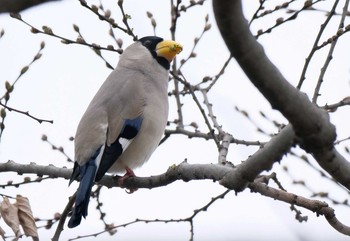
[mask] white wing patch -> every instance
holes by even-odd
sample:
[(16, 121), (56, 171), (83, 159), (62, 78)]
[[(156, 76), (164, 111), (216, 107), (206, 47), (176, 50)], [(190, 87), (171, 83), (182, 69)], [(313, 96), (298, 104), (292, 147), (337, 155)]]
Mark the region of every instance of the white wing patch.
[(102, 145), (100, 152), (96, 158), (95, 161), (97, 169), (96, 169), (97, 171), (100, 165), (103, 153), (104, 153), (105, 145)]
[(129, 139), (128, 139), (120, 137), (119, 140), (120, 145), (121, 143), (122, 148), (122, 152), (124, 152), (128, 147), (134, 139), (135, 138)]

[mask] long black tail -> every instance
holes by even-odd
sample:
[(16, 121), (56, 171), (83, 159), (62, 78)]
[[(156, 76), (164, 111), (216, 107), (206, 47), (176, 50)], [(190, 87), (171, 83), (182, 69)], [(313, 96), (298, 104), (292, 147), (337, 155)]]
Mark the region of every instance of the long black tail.
[(83, 166), (78, 167), (80, 172), (80, 182), (76, 195), (75, 207), (74, 207), (72, 215), (68, 223), (68, 228), (73, 228), (79, 225), (81, 221), (82, 217), (86, 217), (88, 213), (88, 207), (91, 191), (93, 185), (97, 167), (96, 166), (95, 162), (95, 158), (91, 159)]

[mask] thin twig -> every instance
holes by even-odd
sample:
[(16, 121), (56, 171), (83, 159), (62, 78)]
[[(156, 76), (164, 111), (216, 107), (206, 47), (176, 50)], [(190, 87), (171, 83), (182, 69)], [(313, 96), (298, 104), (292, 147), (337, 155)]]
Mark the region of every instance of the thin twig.
[(186, 59), (181, 60), (180, 66), (178, 68), (179, 71), (190, 59), (195, 57), (196, 55), (194, 51), (200, 41), (203, 37), (203, 36), (211, 27), (211, 26), (208, 22), (208, 15), (206, 15), (205, 19), (205, 23), (202, 31), (199, 37), (195, 37), (194, 42), (194, 43), (190, 52), (190, 53)]
[(224, 73), (228, 65), (231, 61), (232, 59), (232, 55), (230, 55), (228, 59), (225, 62), (219, 72), (219, 73), (215, 75), (210, 84), (206, 89), (206, 90), (208, 93), (215, 84), (216, 84), (219, 79)]
[(258, 8), (257, 8), (250, 21), (249, 22), (249, 28), (254, 20), (259, 18), (258, 14), (260, 10), (264, 9), (263, 4), (264, 6), (265, 0), (261, 0), (260, 2), (259, 0), (260, 4)]
[(295, 194), (286, 192), (285, 191), (276, 189), (266, 185), (266, 184), (260, 182), (254, 181), (248, 185), (249, 189), (253, 192), (258, 192), (263, 195), (269, 197), (273, 198), (277, 200), (296, 205), (303, 207), (314, 212), (318, 215), (323, 215), (332, 227), (341, 233), (346, 235), (350, 235), (350, 227), (340, 222), (336, 217), (334, 209), (330, 208), (327, 203), (316, 200), (311, 200)]
[(215, 134), (215, 131), (211, 125), (208, 118), (197, 97), (195, 93), (195, 89), (186, 79), (184, 75), (181, 75), (182, 78), (181, 78), (177, 75), (175, 75), (172, 71), (171, 73), (175, 79), (182, 83), (189, 91), (190, 92), (193, 99), (200, 111), (209, 130), (209, 132), (212, 136), (212, 137), (216, 144), (219, 149), (220, 145), (220, 142), (218, 138)]
[(227, 190), (215, 197), (211, 198), (211, 200), (203, 206), (193, 211), (193, 214), (188, 217), (184, 218), (172, 219), (138, 219), (123, 224), (115, 225), (108, 226), (105, 230), (98, 232), (90, 234), (77, 236), (76, 238), (69, 239), (70, 241), (91, 237), (96, 237), (107, 232), (109, 232), (109, 233), (113, 231), (115, 234), (115, 230), (121, 227), (125, 227), (136, 224), (137, 223), (170, 223), (178, 223), (187, 222), (190, 224), (190, 228), (191, 236), (190, 240), (193, 240), (194, 236), (194, 232), (193, 223), (195, 217), (199, 214), (208, 210), (209, 207), (219, 200), (225, 198), (225, 196), (232, 190)]
[[(184, 129), (184, 121), (183, 116), (181, 99), (179, 93), (180, 93), (179, 88), (179, 82), (175, 77), (174, 80), (174, 87), (175, 99), (177, 107), (177, 111), (178, 117), (177, 124), (180, 129)], [(171, 0), (170, 8), (171, 16), (171, 28), (170, 26), (171, 39), (174, 40), (176, 39), (175, 35), (176, 29), (177, 20), (180, 15), (178, 11), (179, 11), (179, 6), (181, 2), (181, 0), (177, 0), (177, 4), (175, 6), (174, 1), (175, 0)], [(172, 66), (172, 70), (175, 74), (177, 71), (177, 63), (175, 58), (175, 62), (174, 60)]]
[(96, 49), (110, 51), (116, 52), (120, 54), (122, 53), (122, 50), (108, 47), (103, 47), (99, 45), (92, 43), (88, 43), (84, 41), (80, 41), (72, 40), (56, 34), (52, 31), (52, 29), (47, 26), (43, 26), (43, 30), (41, 30), (35, 27), (26, 21), (22, 19), (22, 17), (18, 14), (11, 14), (11, 17), (15, 18), (22, 22), (28, 26), (31, 27), (31, 32), (35, 34), (39, 33), (42, 34), (54, 37), (60, 39), (62, 43), (67, 44), (74, 44), (86, 46)]
[(50, 120), (38, 118), (30, 114), (29, 115), (29, 111), (23, 111), (10, 107), (9, 106), (4, 104), (0, 102), (0, 105), (7, 109), (7, 110), (16, 112), (17, 113), (25, 115), (35, 120), (41, 124), (41, 123), (46, 122), (53, 124), (53, 120)]
[(308, 69), (310, 63), (314, 55), (317, 50), (317, 47), (320, 39), (323, 33), (331, 19), (339, 2), (339, 0), (336, 0), (334, 3), (332, 8), (323, 24), (321, 24), (320, 29), (317, 35), (312, 48), (307, 58), (306, 58), (304, 66), (300, 77), (299, 82), (296, 88), (301, 89), (301, 87), (303, 83), (306, 78), (306, 76), (305, 76)]
[(260, 11), (265, 9), (263, 5), (266, 1), (265, 0), (261, 0), (260, 3), (260, 5), (256, 11), (253, 15), (249, 23), (249, 25), (250, 27), (253, 21), (263, 17), (267, 15), (269, 15), (275, 12), (286, 9), (289, 5), (295, 1), (297, 0), (290, 0), (289, 2), (285, 2), (280, 5), (276, 5), (273, 10), (266, 10), (261, 13), (262, 14), (258, 14)]
[(322, 0), (317, 0), (313, 2), (312, 2), (309, 4), (304, 4), (304, 6), (300, 9), (297, 11), (293, 12), (293, 14), (289, 17), (285, 19), (281, 19), (278, 21), (276, 21), (275, 25), (272, 26), (263, 31), (264, 30), (259, 30), (257, 34), (255, 36), (257, 40), (261, 35), (272, 32), (272, 30), (273, 30), (279, 26), (289, 21), (294, 20), (295, 20), (300, 13), (305, 10), (309, 8), (319, 2), (324, 1)]
[(122, 20), (127, 30), (126, 33), (131, 36), (133, 37), (133, 41), (136, 41), (138, 39), (137, 35), (135, 35), (133, 31), (135, 30), (131, 28), (130, 27), (128, 21), (128, 19), (132, 18), (129, 16), (131, 15), (126, 14), (124, 10), (123, 4), (123, 0), (118, 0), (118, 5), (121, 11), (123, 17)]
[(61, 216), (57, 227), (54, 235), (52, 239), (52, 241), (58, 241), (61, 233), (64, 229), (64, 224), (66, 219), (68, 215), (72, 209), (73, 206), (76, 199), (77, 192), (75, 192), (73, 196), (70, 197), (68, 202)]
[[(321, 69), (321, 72), (318, 79), (314, 92), (312, 100), (312, 102), (316, 104), (317, 100), (317, 99), (320, 94), (319, 95), (320, 90), (325, 74), (332, 59), (333, 54), (335, 47), (337, 43), (337, 39), (334, 39), (331, 44), (329, 51), (323, 66)], [(349, 0), (346, 0), (344, 4), (343, 11), (339, 24), (337, 31), (338, 31), (338, 29), (342, 29), (344, 27), (344, 23), (346, 15), (347, 15), (348, 11)]]
[(107, 15), (103, 15), (98, 12), (98, 8), (94, 5), (91, 7), (89, 6), (85, 0), (79, 0), (82, 6), (83, 6), (88, 9), (93, 13), (97, 15), (99, 19), (107, 22), (114, 28), (116, 28), (133, 37), (134, 41), (138, 40), (137, 39), (133, 32), (130, 28), (127, 22), (127, 17), (125, 13), (124, 12), (123, 5), (123, 1), (119, 0), (118, 2), (118, 6), (119, 6), (122, 12), (123, 17), (123, 21), (126, 26), (126, 28), (120, 27), (115, 21), (115, 20)]

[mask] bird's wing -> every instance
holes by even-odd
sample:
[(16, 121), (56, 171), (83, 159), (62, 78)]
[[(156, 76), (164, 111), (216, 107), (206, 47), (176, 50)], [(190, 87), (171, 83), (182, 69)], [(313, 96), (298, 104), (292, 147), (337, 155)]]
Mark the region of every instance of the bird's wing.
[(143, 84), (143, 75), (137, 72), (127, 69), (120, 68), (122, 69), (111, 74), (110, 78), (114, 79), (118, 79), (118, 89), (115, 89), (116, 93), (113, 93), (112, 97), (108, 100), (107, 107), (108, 123), (105, 146), (103, 150), (102, 158), (101, 158), (96, 175), (95, 180), (99, 181), (115, 162), (118, 158), (129, 146), (138, 133), (141, 127), (143, 119), (143, 111), (145, 104), (145, 92)]
[(142, 117), (138, 117), (134, 119), (126, 119), (124, 122), (123, 127), (119, 135), (115, 141), (110, 145), (106, 144), (103, 153), (99, 167), (96, 174), (95, 181), (99, 181), (105, 174), (115, 162), (118, 158), (129, 146), (139, 132), (141, 128), (142, 121)]

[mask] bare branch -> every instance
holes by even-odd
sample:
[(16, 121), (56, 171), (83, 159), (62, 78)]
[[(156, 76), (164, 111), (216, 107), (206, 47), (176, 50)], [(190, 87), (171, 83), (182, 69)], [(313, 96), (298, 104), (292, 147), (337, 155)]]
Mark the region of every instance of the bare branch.
[(321, 24), (320, 29), (317, 35), (312, 48), (308, 56), (305, 61), (305, 62), (297, 88), (300, 89), (303, 83), (306, 78), (306, 72), (308, 69), (308, 67), (317, 49), (318, 44), (323, 33), (331, 19), (334, 15), (335, 11), (339, 1), (335, 1), (331, 10), (323, 24)]
[(52, 241), (58, 241), (61, 234), (64, 228), (64, 224), (67, 217), (69, 213), (72, 209), (73, 206), (76, 199), (76, 191), (73, 196), (69, 197), (69, 200), (65, 208), (60, 217), (59, 222), (54, 235), (52, 239)]
[[(170, 27), (171, 39), (175, 41), (175, 37), (177, 21), (180, 15), (179, 13), (179, 9), (181, 1), (179, 0), (175, 1), (177, 2), (175, 5), (174, 0), (171, 0), (170, 8), (171, 20), (171, 25)], [(179, 93), (180, 93), (179, 86), (179, 80), (175, 78), (174, 79), (174, 87), (175, 97), (177, 108), (178, 120), (177, 124), (180, 129), (184, 129), (184, 121), (182, 107), (181, 99)], [(172, 67), (172, 71), (176, 76), (177, 74), (177, 70), (178, 70), (176, 61), (173, 61)]]
[(350, 96), (343, 98), (342, 100), (337, 103), (333, 104), (327, 104), (322, 108), (324, 108), (328, 111), (332, 112), (336, 111), (339, 107), (350, 105)]
[(59, 1), (59, 0), (16, 0), (1, 0), (0, 7), (0, 13), (11, 12), (19, 12), (34, 6), (36, 6), (40, 4), (48, 2)]
[[(124, 187), (131, 188), (137, 187), (140, 188), (153, 188), (166, 185), (176, 180), (181, 180), (185, 181), (206, 179), (219, 180), (223, 178), (233, 168), (227, 166), (215, 164), (189, 164), (184, 162), (177, 166), (170, 167), (166, 173), (157, 176), (145, 177), (131, 177), (125, 180)], [(262, 195), (288, 203), (303, 207), (317, 213), (319, 215), (323, 215), (332, 226), (334, 228), (343, 234), (350, 235), (350, 228), (339, 221), (336, 217), (333, 209), (329, 207), (327, 203), (309, 199), (303, 197), (267, 186), (263, 177), (259, 177), (254, 181), (247, 184), (250, 189), (254, 192), (258, 192)], [(39, 175), (48, 175), (52, 177), (62, 177), (66, 179), (69, 179), (72, 169), (60, 168), (52, 166), (43, 166), (32, 163), (30, 164), (19, 164), (9, 161), (9, 162), (0, 164), (0, 172), (13, 171), (20, 173), (31, 173)], [(70, 198), (64, 212), (65, 216), (61, 218), (60, 223), (53, 240), (57, 240), (61, 231), (67, 214), (72, 206), (74, 198)], [(118, 185), (118, 183), (115, 177), (106, 176), (101, 180), (100, 184), (110, 187), (114, 187)], [(229, 192), (227, 191), (219, 196), (215, 199), (221, 198)], [(203, 210), (214, 201), (214, 199), (201, 209)], [(193, 212), (192, 219), (198, 212)]]
[(341, 233), (346, 235), (350, 235), (350, 227), (342, 223), (337, 219), (333, 208), (329, 207), (327, 203), (316, 200), (309, 199), (290, 193), (270, 187), (260, 182), (254, 181), (247, 186), (254, 192), (258, 192), (265, 196), (274, 198), (281, 201), (303, 207), (310, 210), (314, 212), (318, 215), (323, 215), (331, 226), (335, 229)]
[(49, 120), (38, 118), (30, 114), (29, 111), (22, 111), (11, 107), (0, 102), (0, 106), (2, 106), (6, 109), (10, 111), (17, 112), (17, 113), (25, 115), (35, 120), (41, 124), (41, 123), (46, 122), (53, 124), (53, 120)]
[[(330, 62), (333, 58), (333, 54), (335, 47), (337, 43), (338, 38), (334, 38), (336, 39), (332, 40), (330, 48), (328, 52), (328, 54), (324, 63), (323, 67), (321, 68), (321, 72), (318, 79), (314, 92), (314, 94), (312, 98), (312, 102), (316, 104), (317, 103), (317, 99), (320, 94), (319, 94), (321, 86), (322, 83), (326, 72), (330, 63)], [(339, 35), (343, 34), (343, 31), (339, 32), (344, 26), (344, 22), (346, 15), (348, 11), (349, 0), (348, 0), (344, 2), (343, 13), (341, 17), (337, 31), (337, 32), (342, 33)], [(336, 34), (336, 35), (337, 36), (339, 34)]]
[(244, 190), (247, 184), (252, 181), (263, 171), (267, 171), (271, 169), (273, 164), (280, 161), (285, 153), (287, 153), (294, 143), (294, 132), (292, 127), (288, 124), (281, 132), (275, 136), (266, 144), (244, 162), (226, 174), (222, 180), (220, 180), (220, 184), (224, 186), (237, 192)]
[[(241, 1), (227, 1), (223, 2), (217, 0), (213, 2), (214, 10), (219, 29), (231, 53), (236, 59), (250, 80), (259, 90), (271, 104), (273, 108), (279, 110), (290, 122), (293, 126), (296, 135), (300, 138), (299, 143), (302, 148), (313, 154), (318, 163), (339, 182), (350, 190), (350, 163), (345, 160), (337, 151), (334, 147), (334, 142), (336, 135), (335, 128), (330, 122), (327, 112), (312, 104), (305, 94), (301, 93), (296, 89), (284, 78), (280, 72), (267, 57), (264, 52), (263, 48), (256, 40), (249, 30), (247, 22), (243, 15), (242, 10)], [(305, 118), (305, 113), (308, 113), (308, 118)]]
[(128, 22), (129, 15), (125, 14), (123, 7), (123, 1), (121, 0), (118, 1), (118, 5), (122, 13), (123, 17), (123, 19), (122, 20), (126, 27), (127, 28), (120, 27), (115, 21), (115, 20), (108, 15), (105, 14), (103, 15), (98, 12), (98, 8), (95, 5), (89, 6), (85, 0), (79, 0), (82, 6), (83, 6), (88, 9), (93, 13), (97, 15), (99, 19), (107, 22), (114, 28), (116, 28), (133, 37), (134, 42), (135, 41), (137, 40), (137, 36), (134, 35), (133, 30), (129, 27)]
[(55, 34), (50, 27), (46, 26), (41, 27), (43, 30), (38, 29), (40, 28), (35, 27), (28, 22), (22, 19), (20, 15), (18, 14), (11, 14), (11, 17), (15, 18), (22, 22), (28, 26), (31, 27), (31, 32), (35, 34), (39, 34), (38, 33), (51, 36), (55, 38), (60, 39), (63, 44), (75, 44), (87, 46), (94, 49), (101, 50), (111, 51), (116, 52), (120, 54), (122, 53), (122, 49), (116, 49), (109, 47), (111, 46), (103, 47), (94, 43), (88, 43), (84, 41), (77, 40), (72, 40), (62, 36)]
[[(283, 18), (277, 18), (276, 21), (275, 25), (272, 26), (263, 31), (264, 30), (259, 30), (255, 37), (258, 39), (260, 36), (264, 34), (269, 33), (276, 28), (281, 25), (289, 21), (294, 20), (298, 17), (299, 14), (305, 10), (310, 8), (317, 3), (323, 1), (321, 0), (318, 0), (314, 1), (306, 1), (303, 7), (300, 9), (296, 11), (290, 12), (288, 13), (293, 13), (289, 17), (285, 19)], [(294, 1), (296, 0), (292, 0), (292, 1), (285, 3), (281, 5), (276, 6), (275, 10), (273, 10), (267, 11), (258, 16), (255, 17), (255, 19), (272, 13), (275, 11), (288, 7), (289, 3)], [(251, 23), (254, 19), (255, 14), (249, 24), (250, 25)], [(262, 1), (262, 3), (264, 2), (266, 1)], [(260, 8), (262, 6), (261, 4)]]

